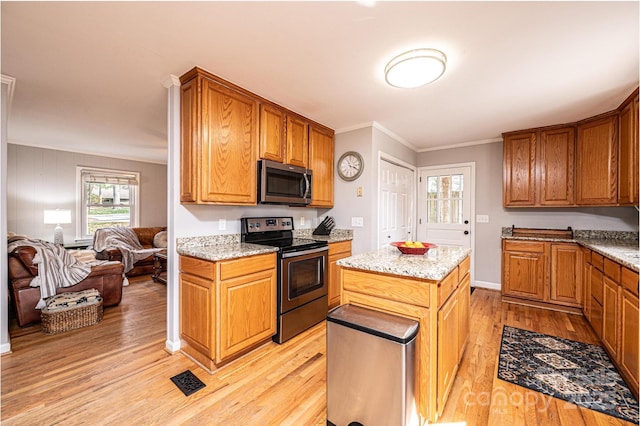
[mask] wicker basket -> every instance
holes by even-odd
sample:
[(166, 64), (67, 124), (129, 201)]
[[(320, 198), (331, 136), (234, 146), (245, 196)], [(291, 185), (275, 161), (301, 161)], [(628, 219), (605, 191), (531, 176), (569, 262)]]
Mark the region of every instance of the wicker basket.
[[(101, 321), (103, 317), (103, 306), (102, 297), (90, 301), (61, 309), (49, 309), (48, 306), (42, 309), (41, 315), (42, 331), (46, 334), (56, 334), (95, 324)], [(65, 293), (67, 297), (74, 293)]]

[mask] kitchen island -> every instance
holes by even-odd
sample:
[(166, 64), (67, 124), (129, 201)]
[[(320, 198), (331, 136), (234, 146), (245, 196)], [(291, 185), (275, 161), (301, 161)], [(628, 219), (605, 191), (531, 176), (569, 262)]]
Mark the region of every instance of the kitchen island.
[(468, 339), (470, 291), (470, 249), (444, 246), (429, 250), (425, 255), (403, 255), (394, 247), (389, 246), (379, 250), (349, 257), (338, 261), (341, 279), (341, 304), (351, 304), (410, 318), (419, 322), (420, 327), (417, 339), (415, 379), (416, 401), (422, 420), (435, 422), (442, 413)]

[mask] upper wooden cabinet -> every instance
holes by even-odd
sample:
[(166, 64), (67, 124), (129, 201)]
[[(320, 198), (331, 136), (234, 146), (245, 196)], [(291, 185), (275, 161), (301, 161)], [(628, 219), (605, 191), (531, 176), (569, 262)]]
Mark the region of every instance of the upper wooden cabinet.
[(333, 194), (334, 156), (334, 133), (328, 129), (313, 125), (309, 126), (309, 167), (312, 171), (312, 202), (309, 207), (315, 207), (332, 208), (334, 198)]
[(266, 159), (276, 161), (281, 163), (284, 162), (285, 142), (284, 144), (286, 131), (285, 122), (285, 112), (281, 109), (268, 105), (262, 104), (260, 107), (260, 157)]
[(197, 67), (181, 76), (181, 147), (180, 151), (181, 179), (181, 203), (241, 205), (255, 205), (257, 201), (257, 159), (261, 158), (307, 168), (313, 171), (313, 202), (310, 207), (333, 207), (333, 131)]
[(238, 88), (219, 80), (205, 71), (196, 68), (182, 76), (181, 129), (182, 136), (181, 147), (181, 202), (203, 204), (256, 204), (256, 164), (258, 156), (258, 102)]
[(638, 138), (638, 93), (637, 90), (632, 98), (624, 103), (620, 110), (619, 121), (618, 192), (618, 203), (621, 205), (638, 205), (639, 199), (638, 172), (638, 155), (639, 157), (638, 147), (639, 143)]
[(640, 198), (638, 186), (638, 88), (617, 110), (575, 123), (503, 133), (503, 206), (508, 207), (563, 207), (637, 205)]
[(505, 207), (562, 206), (574, 204), (574, 169), (575, 131), (573, 126), (557, 127), (522, 132), (504, 133), (503, 166), (503, 203)]
[(308, 158), (309, 146), (308, 142), (309, 138), (309, 129), (308, 122), (302, 119), (289, 115), (286, 118), (287, 125), (286, 146), (286, 159), (285, 163), (302, 167), (308, 167)]
[(617, 131), (617, 118), (614, 114), (606, 117), (583, 122), (578, 125), (576, 177), (576, 204), (581, 205), (615, 205), (617, 201), (617, 160), (618, 156)]
[(536, 132), (528, 132), (524, 133), (504, 134), (503, 159), (503, 202), (504, 206), (531, 206), (535, 205), (535, 184), (536, 180), (535, 176), (536, 158)]

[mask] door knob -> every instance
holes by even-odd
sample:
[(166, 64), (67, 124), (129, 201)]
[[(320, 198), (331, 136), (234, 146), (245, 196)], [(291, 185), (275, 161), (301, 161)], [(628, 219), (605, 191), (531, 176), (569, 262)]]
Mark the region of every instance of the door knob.
[(465, 219), (464, 224), (469, 224), (469, 222), (470, 221), (466, 220)]
[(470, 232), (465, 230), (464, 233), (464, 235), (468, 235), (469, 233)]

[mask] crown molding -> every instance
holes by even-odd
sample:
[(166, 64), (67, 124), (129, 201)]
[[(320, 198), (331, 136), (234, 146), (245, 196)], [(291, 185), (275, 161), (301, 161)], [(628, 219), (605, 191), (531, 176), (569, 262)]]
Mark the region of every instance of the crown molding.
[(162, 81), (162, 85), (167, 89), (173, 86), (179, 86), (181, 85), (180, 81), (178, 77), (172, 74), (168, 74)]
[(451, 149), (479, 145), (494, 143), (503, 141), (502, 137), (496, 138), (481, 140), (462, 143), (458, 144), (442, 146), (438, 147), (426, 148), (417, 150), (418, 153), (425, 152), (442, 150)]
[(12, 77), (2, 74), (0, 74), (1, 80), (0, 79), (1, 84), (7, 85), (7, 115), (11, 111), (11, 107), (13, 99), (14, 92), (16, 79)]

